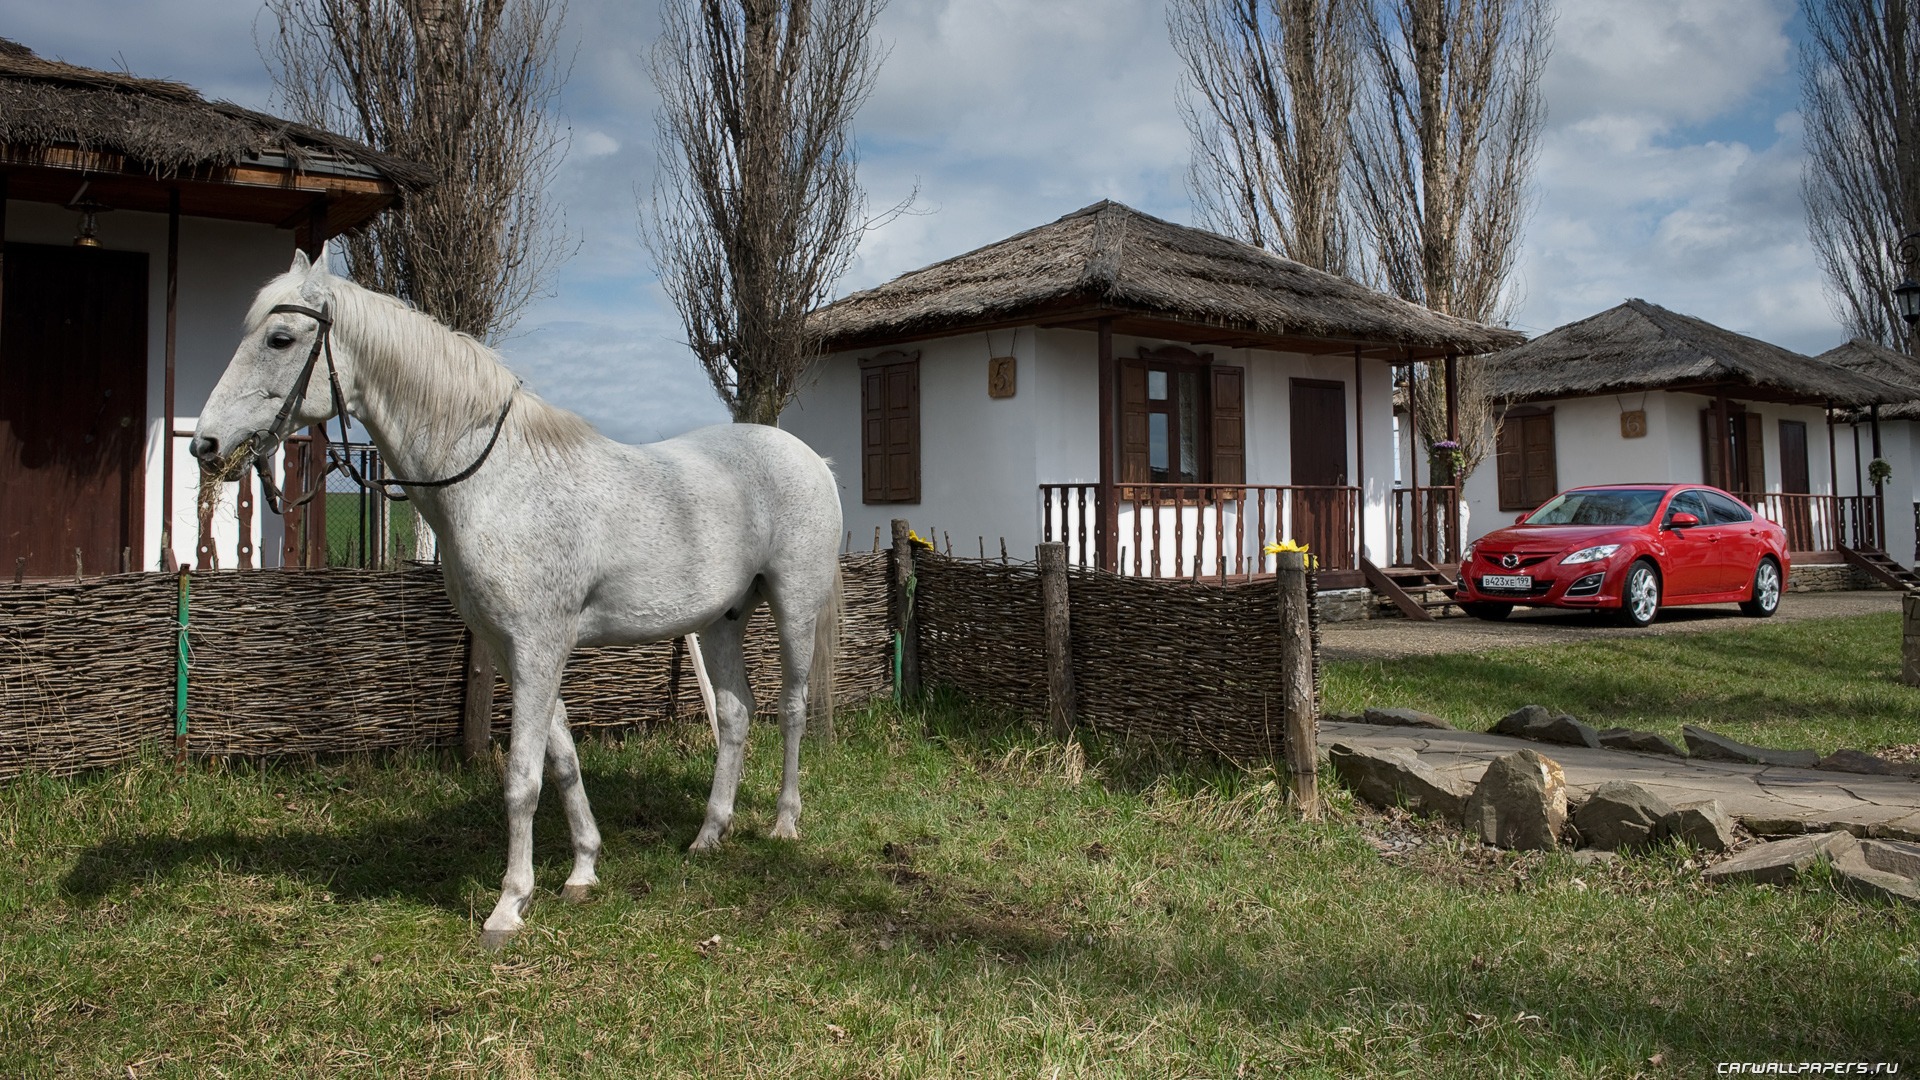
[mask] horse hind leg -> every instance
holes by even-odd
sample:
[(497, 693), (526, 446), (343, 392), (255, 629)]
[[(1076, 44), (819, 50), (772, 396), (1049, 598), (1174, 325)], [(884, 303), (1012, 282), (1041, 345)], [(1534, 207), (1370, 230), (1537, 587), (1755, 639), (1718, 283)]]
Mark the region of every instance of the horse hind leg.
[(547, 745), (547, 769), (556, 787), (568, 820), (574, 855), (573, 869), (562, 889), (562, 899), (578, 903), (588, 898), (591, 888), (598, 883), (595, 867), (601, 848), (601, 838), (582, 783), (577, 753), (568, 725), (566, 708), (563, 699), (555, 699)]
[(750, 607), (718, 620), (700, 631), (703, 656), (715, 697), (718, 738), (715, 769), (705, 820), (689, 850), (699, 852), (715, 850), (730, 828), (744, 759), (744, 749), (755, 701), (746, 675), (743, 651), (744, 628), (751, 611)]

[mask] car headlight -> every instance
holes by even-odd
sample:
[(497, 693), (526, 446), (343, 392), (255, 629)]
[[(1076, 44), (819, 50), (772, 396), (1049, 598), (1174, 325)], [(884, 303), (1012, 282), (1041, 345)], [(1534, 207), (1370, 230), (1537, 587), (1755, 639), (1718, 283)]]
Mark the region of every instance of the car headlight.
[(1461, 562), (1464, 564), (1472, 561), (1478, 541), (1466, 545), (1461, 556)]
[(1574, 552), (1564, 557), (1561, 561), (1561, 565), (1574, 565), (1594, 562), (1606, 559), (1616, 553), (1620, 548), (1621, 544), (1608, 544), (1589, 547)]

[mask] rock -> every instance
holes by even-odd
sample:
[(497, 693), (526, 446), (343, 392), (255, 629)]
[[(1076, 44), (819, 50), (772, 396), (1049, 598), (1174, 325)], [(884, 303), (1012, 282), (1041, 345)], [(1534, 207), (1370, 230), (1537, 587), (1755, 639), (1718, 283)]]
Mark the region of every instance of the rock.
[(1836, 852), (1857, 851), (1859, 843), (1851, 834), (1841, 831), (1800, 836), (1758, 845), (1706, 870), (1702, 877), (1710, 882), (1747, 881), (1768, 884), (1788, 884), (1817, 862), (1832, 859)]
[(1816, 752), (1809, 750), (1782, 750), (1751, 746), (1691, 725), (1685, 725), (1682, 732), (1692, 756), (1697, 759), (1726, 761), (1777, 766), (1812, 767), (1821, 759)]
[(1465, 827), (1486, 842), (1505, 849), (1548, 850), (1556, 847), (1568, 813), (1564, 772), (1558, 763), (1530, 749), (1523, 749), (1491, 761), (1465, 806)]
[(1862, 853), (1868, 864), (1875, 869), (1913, 879), (1920, 880), (1920, 843), (1875, 839), (1860, 841)]
[(1674, 814), (1674, 809), (1663, 799), (1638, 784), (1624, 781), (1608, 781), (1600, 786), (1574, 813), (1574, 823), (1585, 846), (1611, 851), (1628, 850), (1647, 847), (1658, 839), (1656, 832), (1662, 820)]
[(1899, 902), (1920, 906), (1920, 880), (1874, 866), (1863, 845), (1857, 841), (1851, 847), (1835, 849), (1832, 855), (1833, 882), (1836, 889), (1859, 898)]
[(1404, 806), (1413, 811), (1439, 817), (1457, 826), (1462, 819), (1464, 806), (1471, 789), (1465, 781), (1440, 774), (1420, 760), (1417, 754), (1406, 748), (1374, 749), (1335, 743), (1328, 748), (1330, 761), (1341, 780), (1363, 800), (1384, 808)]
[(1506, 716), (1491, 729), (1492, 733), (1527, 739), (1534, 741), (1599, 748), (1601, 744), (1595, 729), (1569, 715), (1552, 715), (1543, 707), (1530, 704)]
[(1569, 853), (1571, 858), (1577, 863), (1584, 865), (1603, 865), (1617, 862), (1619, 858), (1617, 852), (1594, 849), (1581, 849)]
[(1359, 724), (1365, 722), (1364, 715), (1359, 713), (1327, 711), (1321, 713), (1319, 719), (1324, 722)]
[(1756, 836), (1771, 837), (1795, 836), (1804, 834), (1808, 831), (1805, 821), (1795, 818), (1774, 818), (1755, 816), (1746, 816), (1738, 821)]
[(1665, 737), (1654, 733), (1622, 728), (1613, 728), (1599, 732), (1598, 737), (1602, 748), (1685, 757), (1687, 753)]
[(1359, 722), (1377, 726), (1392, 726), (1452, 730), (1452, 725), (1440, 718), (1417, 710), (1396, 708), (1380, 709), (1368, 708), (1362, 716)]
[(1819, 759), (1814, 766), (1819, 769), (1869, 775), (1895, 775), (1895, 770), (1892, 763), (1857, 750), (1841, 749)]
[(1695, 849), (1716, 853), (1729, 850), (1735, 842), (1734, 822), (1716, 799), (1678, 805), (1659, 824), (1655, 832), (1654, 840), (1676, 839)]

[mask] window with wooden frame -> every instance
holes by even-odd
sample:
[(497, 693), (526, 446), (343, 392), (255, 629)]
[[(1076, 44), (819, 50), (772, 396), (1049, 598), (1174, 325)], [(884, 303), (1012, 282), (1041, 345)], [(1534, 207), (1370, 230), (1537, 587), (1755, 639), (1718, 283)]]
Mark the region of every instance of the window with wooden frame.
[(895, 350), (860, 360), (862, 421), (862, 476), (864, 504), (917, 503), (921, 498), (920, 479), (919, 351), (908, 353)]
[(1141, 349), (1139, 358), (1122, 362), (1120, 373), (1120, 481), (1124, 484), (1236, 484), (1245, 483), (1245, 413), (1244, 368), (1213, 363), (1211, 355), (1200, 355), (1176, 345), (1155, 349)]
[[(1759, 494), (1765, 492), (1763, 419), (1760, 414), (1746, 411), (1743, 406), (1729, 405), (1727, 438), (1716, 438), (1716, 417), (1720, 415), (1716, 407), (1710, 406), (1701, 411), (1704, 482), (1717, 487), (1723, 486), (1737, 494)], [(1729, 442), (1732, 450), (1731, 481), (1722, 476), (1721, 457)]]
[(1503, 418), (1496, 445), (1496, 467), (1499, 508), (1503, 511), (1530, 512), (1558, 493), (1554, 414), (1550, 408), (1518, 407), (1507, 411)]

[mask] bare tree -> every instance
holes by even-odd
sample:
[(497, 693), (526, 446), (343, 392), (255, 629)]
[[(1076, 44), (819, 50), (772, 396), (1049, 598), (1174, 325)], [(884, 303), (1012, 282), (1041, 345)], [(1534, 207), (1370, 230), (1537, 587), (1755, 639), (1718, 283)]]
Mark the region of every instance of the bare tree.
[(850, 121), (873, 87), (880, 61), (869, 45), (869, 32), (885, 0), (663, 0), (663, 32), (652, 53), (652, 75), (660, 93), (660, 163), (653, 199), (642, 227), (666, 288), (680, 313), (690, 346), (737, 421), (775, 424), (817, 355), (804, 321), (851, 262), (863, 225), (864, 196), (858, 185)]
[(268, 54), (280, 91), (295, 119), (343, 133), (432, 170), (435, 182), (343, 245), (349, 270), (364, 285), (403, 297), (453, 327), (487, 340), (508, 329), (566, 251), (546, 196), (562, 143), (549, 110), (563, 79), (554, 62), (556, 38), (564, 12), (563, 0), (267, 0), (277, 26)]
[(1355, 97), (1360, 21), (1360, 0), (1169, 0), (1168, 30), (1185, 69), (1179, 108), (1191, 138), (1190, 185), (1203, 225), (1333, 274), (1347, 272), (1351, 240), (1342, 182), (1351, 155), (1348, 123)]
[[(1439, 312), (1481, 322), (1502, 321), (1512, 302), (1506, 288), (1528, 207), (1526, 188), (1545, 111), (1538, 84), (1549, 52), (1552, 23), (1546, 0), (1382, 0), (1364, 5), (1363, 42), (1368, 71), (1355, 119), (1354, 185), (1357, 209), (1368, 241), (1370, 274), (1394, 294)], [(1459, 365), (1458, 396), (1463, 477), (1485, 459), (1497, 434), (1498, 409), (1477, 362)], [(1412, 386), (1425, 444), (1445, 437), (1445, 396), (1440, 375), (1429, 366), (1417, 371)]]
[(1827, 278), (1834, 307), (1853, 335), (1920, 352), (1920, 340), (1910, 341), (1894, 306), (1892, 289), (1912, 268), (1902, 266), (1895, 250), (1904, 234), (1920, 228), (1920, 0), (1807, 0), (1804, 6), (1809, 32), (1800, 54), (1807, 161), (1803, 181), (1812, 242)]

